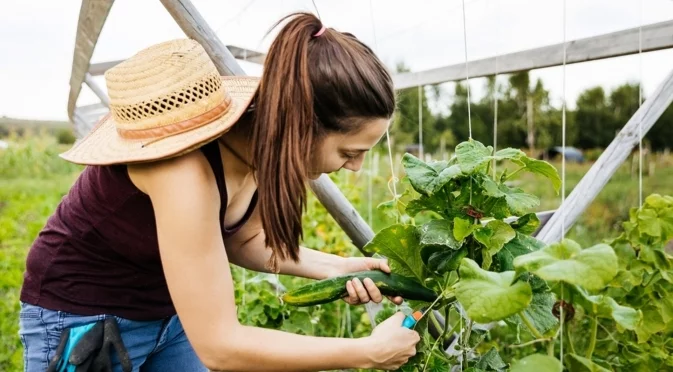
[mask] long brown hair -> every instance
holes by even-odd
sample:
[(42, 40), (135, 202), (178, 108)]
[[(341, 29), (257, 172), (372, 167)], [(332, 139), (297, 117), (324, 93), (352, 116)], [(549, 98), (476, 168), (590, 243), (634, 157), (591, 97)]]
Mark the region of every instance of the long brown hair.
[(250, 129), (252, 142), (253, 166), (256, 170), (260, 211), (267, 244), (273, 251), (269, 269), (277, 271), (277, 258), (299, 261), (299, 242), (302, 237), (301, 219), (306, 200), (307, 167), (313, 150), (323, 135), (333, 132), (348, 132), (360, 129), (361, 124), (367, 119), (391, 117), (395, 108), (395, 94), (390, 74), (372, 50), (352, 35), (329, 28), (318, 36), (314, 36), (323, 28), (321, 21), (311, 13), (292, 13), (275, 24), (272, 29), (289, 18), (272, 43), (267, 55), (259, 87), (255, 97)]

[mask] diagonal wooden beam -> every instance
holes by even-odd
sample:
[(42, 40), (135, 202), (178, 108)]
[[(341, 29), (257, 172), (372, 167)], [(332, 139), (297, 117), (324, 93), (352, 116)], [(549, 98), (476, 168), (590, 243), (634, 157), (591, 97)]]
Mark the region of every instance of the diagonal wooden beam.
[(633, 149), (639, 142), (641, 134), (644, 136), (669, 106), (673, 100), (673, 71), (671, 71), (658, 87), (652, 96), (648, 98), (627, 123), (608, 147), (589, 170), (540, 232), (538, 238), (547, 243), (558, 241), (567, 233), (570, 228), (591, 203), (609, 180), (631, 153)]
[(70, 79), (70, 90), (67, 111), (70, 119), (74, 121), (74, 113), (77, 101), (86, 75), (89, 69), (90, 62), (93, 52), (114, 0), (82, 0), (77, 28), (71, 76)]
[[(566, 64), (570, 64), (615, 57), (639, 53), (639, 27), (567, 42)], [(498, 56), (498, 73), (504, 74), (561, 65), (563, 61), (563, 43), (541, 47)], [(464, 80), (466, 75), (465, 62), (417, 72), (397, 74), (393, 78), (396, 89), (403, 89), (430, 84), (436, 84), (452, 81)], [(642, 51), (647, 52), (670, 48), (673, 48), (673, 20), (642, 26)], [(470, 78), (495, 75), (495, 56), (469, 62)]]
[(208, 53), (221, 74), (226, 76), (235, 75), (245, 75), (244, 70), (240, 67), (232, 54), (225, 46), (198, 11), (191, 1), (173, 0), (161, 0), (162, 3), (186, 35), (200, 43)]

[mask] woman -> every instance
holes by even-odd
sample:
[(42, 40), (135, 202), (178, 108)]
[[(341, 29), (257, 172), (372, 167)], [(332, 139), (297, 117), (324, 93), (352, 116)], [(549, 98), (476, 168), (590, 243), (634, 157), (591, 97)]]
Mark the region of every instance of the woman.
[[(20, 329), (27, 371), (63, 370), (79, 363), (100, 363), (112, 343), (118, 327), (123, 347), (110, 354), (113, 370), (129, 369), (144, 371), (195, 371), (206, 370), (267, 371), (323, 370), (345, 368), (396, 369), (415, 353), (418, 333), (400, 326), (404, 315), (398, 313), (376, 327), (370, 336), (358, 339), (316, 338), (238, 324), (229, 262), (253, 270), (320, 279), (367, 269), (390, 271), (385, 261), (369, 258), (343, 258), (300, 247), (302, 210), (306, 199), (305, 181), (344, 168), (357, 172), (367, 151), (384, 135), (396, 103), (390, 75), (371, 50), (351, 35), (325, 28), (315, 16), (301, 12), (290, 18), (270, 47), (262, 79), (221, 77), (201, 46), (191, 40), (175, 40), (150, 47), (106, 72), (111, 111), (88, 136), (60, 156), (71, 162), (88, 165), (37, 238), (29, 254), (21, 298), (22, 304)], [(382, 295), (371, 280), (348, 282), (348, 303), (380, 302)]]

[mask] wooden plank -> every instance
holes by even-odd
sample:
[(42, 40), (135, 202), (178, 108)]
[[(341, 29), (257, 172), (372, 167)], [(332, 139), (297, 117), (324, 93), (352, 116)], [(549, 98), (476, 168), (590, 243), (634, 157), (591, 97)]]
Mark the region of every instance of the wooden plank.
[(93, 76), (98, 76), (102, 75), (109, 69), (124, 61), (125, 60), (113, 60), (115, 61), (110, 61), (95, 63), (91, 64), (89, 68), (89, 73)]
[[(567, 42), (567, 64), (577, 63), (639, 53), (639, 28), (630, 29)], [(504, 74), (561, 65), (563, 61), (563, 43), (556, 44), (498, 56), (498, 73)], [(436, 84), (451, 81), (464, 80), (466, 75), (464, 61), (457, 64), (416, 72), (397, 74), (393, 78), (396, 89), (404, 89), (429, 84)], [(673, 47), (673, 20), (642, 26), (642, 52), (649, 52)], [(469, 62), (470, 78), (495, 75), (495, 56)]]
[(189, 0), (161, 0), (162, 3), (186, 35), (200, 43), (208, 53), (222, 75), (245, 75), (244, 71), (238, 64), (230, 51), (224, 45), (200, 14), (194, 5)]
[(91, 130), (101, 117), (103, 117), (109, 110), (103, 103), (99, 103), (89, 105), (77, 106), (73, 114), (73, 122), (75, 126), (74, 130), (78, 138), (85, 136)]
[(82, 0), (77, 29), (70, 82), (70, 88), (67, 111), (70, 119), (72, 120), (77, 102), (85, 76), (89, 68), (90, 61), (95, 47), (110, 10), (115, 0)]
[(260, 52), (256, 51), (238, 47), (231, 45), (226, 46), (236, 59), (240, 60), (244, 60), (247, 62), (262, 64), (264, 63), (267, 54)]
[(85, 76), (85, 80), (84, 80), (87, 85), (101, 101), (106, 107), (109, 107), (110, 101), (109, 103), (109, 98), (105, 92), (103, 90), (97, 83), (97, 82), (93, 80), (93, 76), (91, 74), (87, 73)]
[[(374, 237), (374, 232), (339, 189), (331, 180), (328, 175), (324, 174), (317, 179), (309, 182), (311, 188), (313, 192), (329, 212), (336, 221), (352, 240), (354, 245), (360, 249)], [(365, 256), (369, 254), (362, 252)]]
[[(622, 129), (616, 137), (566, 199), (539, 234), (538, 238), (548, 243), (559, 241), (591, 203), (609, 180), (632, 152), (633, 148), (639, 143), (640, 133), (644, 136), (669, 106), (673, 100), (673, 71), (671, 71), (652, 95), (643, 104)], [(565, 219), (562, 227), (561, 219)]]

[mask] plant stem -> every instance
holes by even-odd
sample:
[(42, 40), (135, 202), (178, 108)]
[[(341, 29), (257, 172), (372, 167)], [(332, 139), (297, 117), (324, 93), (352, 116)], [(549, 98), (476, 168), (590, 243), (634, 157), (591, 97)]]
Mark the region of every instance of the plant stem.
[(567, 343), (569, 344), (571, 352), (576, 355), (576, 351), (574, 345), (572, 341), (570, 330), (570, 327), (566, 327), (568, 326), (564, 327), (564, 331), (566, 334)]
[(522, 319), (523, 322), (528, 328), (535, 337), (539, 339), (543, 339), (544, 337), (539, 331), (530, 321), (525, 315), (525, 314), (522, 310), (519, 314), (519, 315)]
[[(433, 351), (441, 339), (443, 347), (443, 342), (446, 334), (448, 330), (449, 320), (448, 316), (450, 307), (446, 305), (445, 312), (446, 315), (445, 320), (445, 324), (444, 329), (442, 333), (435, 341), (432, 346), (426, 359), (423, 367), (423, 371), (425, 371), (433, 354)], [(430, 315), (435, 324), (438, 329), (440, 328), (438, 322), (435, 317), (433, 312), (430, 310)]]
[(523, 167), (521, 167), (510, 174), (506, 177), (505, 181), (510, 179), (519, 172), (526, 168), (525, 166)]
[(465, 364), (465, 369), (469, 368), (468, 364), (468, 360), (467, 353), (470, 348), (469, 345), (469, 340), (473, 323), (470, 319), (467, 322), (467, 328), (465, 334), (463, 338), (463, 344), (462, 348), (463, 360)]
[(438, 321), (433, 311), (430, 311), (429, 315), (430, 317), (430, 321), (432, 321), (435, 326), (438, 330), (441, 329), (441, 326)]
[(549, 338), (544, 338), (542, 339), (535, 339), (524, 343), (518, 344), (509, 345), (506, 347), (513, 348), (520, 348), (532, 345), (538, 343), (549, 341), (553, 340)]
[(551, 339), (547, 346), (547, 351), (548, 355), (553, 357), (554, 355), (554, 346), (555, 344), (553, 339)]
[(592, 322), (591, 337), (589, 346), (587, 351), (586, 354), (587, 359), (591, 359), (596, 344), (597, 334), (598, 323), (597, 316), (593, 316), (592, 318)]
[(450, 316), (450, 306), (446, 306), (445, 311), (445, 325), (444, 332), (442, 336), (445, 337), (448, 331)]

